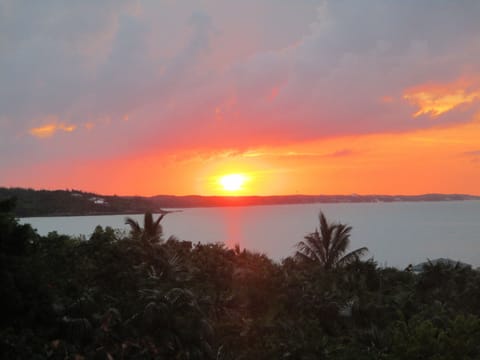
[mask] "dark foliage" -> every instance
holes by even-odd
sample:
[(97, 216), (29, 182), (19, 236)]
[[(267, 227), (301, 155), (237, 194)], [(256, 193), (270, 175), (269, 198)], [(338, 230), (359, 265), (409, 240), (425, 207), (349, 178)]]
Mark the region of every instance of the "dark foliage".
[(372, 259), (363, 261), (358, 254), (342, 261), (347, 253), (345, 242), (348, 226), (323, 223), (330, 228), (317, 231), (319, 240), (331, 233), (331, 244), (341, 240), (341, 251), (328, 262), (306, 261), (301, 257), (287, 258), (280, 264), (271, 261), (267, 256), (236, 247), (232, 250), (221, 244), (194, 244), (173, 238), (163, 239), (160, 220), (146, 214), (143, 227), (131, 221), (132, 232), (127, 235), (111, 228), (97, 227), (89, 239), (78, 239), (56, 233), (40, 236), (28, 225), (20, 225), (12, 214), (14, 200), (0, 201), (0, 285), (2, 300), (0, 319), (0, 358), (5, 359), (282, 359), (480, 359), (480, 272), (457, 265), (429, 263), (417, 274), (392, 268), (379, 268)]

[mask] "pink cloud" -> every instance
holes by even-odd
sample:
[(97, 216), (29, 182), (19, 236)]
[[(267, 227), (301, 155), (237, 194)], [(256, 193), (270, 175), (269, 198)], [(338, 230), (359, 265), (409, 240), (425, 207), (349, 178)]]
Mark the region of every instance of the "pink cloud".
[(462, 78), (452, 83), (442, 84), (428, 84), (417, 86), (411, 89), (406, 90), (403, 97), (412, 104), (418, 107), (418, 111), (413, 114), (414, 118), (425, 114), (431, 117), (437, 117), (456, 108), (474, 103), (480, 101), (480, 84), (473, 88), (469, 82)]
[[(86, 1), (64, 10), (47, 3), (31, 6), (14, 3), (10, 12), (0, 11), (0, 33), (5, 34), (0, 45), (0, 76), (4, 85), (0, 90), (0, 117), (4, 123), (0, 137), (0, 154), (19, 154), (26, 165), (62, 156), (74, 159), (109, 158), (150, 152), (169, 153), (208, 150), (215, 152), (256, 150), (260, 147), (348, 135), (398, 132), (471, 121), (480, 110), (477, 83), (462, 88), (457, 79), (479, 79), (478, 13), (480, 5), (474, 2), (438, 4), (437, 0), (392, 2), (322, 1), (301, 0), (289, 2), (267, 0), (260, 3), (249, 0), (227, 4), (208, 0), (201, 3), (188, 0), (183, 2), (163, 2), (141, 3), (137, 6), (110, 1), (101, 4)], [(68, 142), (61, 136), (54, 136), (47, 142), (34, 141), (30, 136), (16, 136), (30, 132), (33, 136), (47, 136), (73, 130), (78, 129)], [(0, 158), (1, 169), (11, 168), (17, 160), (9, 155)], [(424, 84), (446, 84), (449, 91), (421, 90)], [(58, 120), (39, 122), (43, 114), (51, 114)]]

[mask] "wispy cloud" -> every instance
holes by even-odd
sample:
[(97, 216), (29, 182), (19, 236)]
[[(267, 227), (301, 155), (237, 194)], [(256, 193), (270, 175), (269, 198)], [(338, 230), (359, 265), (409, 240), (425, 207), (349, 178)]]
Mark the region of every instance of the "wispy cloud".
[(475, 164), (480, 164), (480, 148), (479, 150), (475, 150), (467, 151), (460, 153), (460, 155), (469, 159), (470, 159), (471, 162)]
[(340, 157), (349, 156), (353, 154), (353, 150), (349, 149), (343, 149), (336, 151), (327, 153), (323, 152), (315, 152), (293, 151), (282, 151), (260, 152), (255, 152), (253, 151), (244, 153), (243, 156), (248, 157), (285, 157), (289, 158), (293, 157), (304, 158), (321, 158)]
[(76, 125), (71, 124), (59, 123), (57, 124), (53, 123), (49, 123), (51, 124), (46, 124), (38, 127), (30, 128), (29, 133), (33, 136), (39, 138), (47, 138), (52, 136), (58, 131), (68, 132), (72, 132), (76, 129)]
[(475, 150), (471, 151), (463, 152), (462, 155), (469, 156), (480, 156), (480, 150)]
[(418, 117), (422, 115), (428, 115), (433, 118), (437, 117), (462, 105), (466, 105), (480, 100), (480, 89), (472, 90), (467, 88), (467, 84), (461, 79), (453, 84), (432, 84), (422, 85), (406, 91), (402, 96), (412, 104), (418, 107), (418, 111), (413, 114), (414, 117)]

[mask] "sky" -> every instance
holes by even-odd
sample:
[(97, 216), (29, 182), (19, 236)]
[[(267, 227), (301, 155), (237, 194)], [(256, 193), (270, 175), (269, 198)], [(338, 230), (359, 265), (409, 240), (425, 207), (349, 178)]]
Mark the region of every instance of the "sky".
[[(132, 195), (172, 194), (176, 195), (387, 194), (462, 193), (480, 195), (480, 4), (479, 0), (334, 0), (258, 0), (60, 1), (0, 0), (0, 186), (46, 189), (77, 189), (105, 194)], [(237, 174), (241, 183), (225, 185), (225, 175)]]

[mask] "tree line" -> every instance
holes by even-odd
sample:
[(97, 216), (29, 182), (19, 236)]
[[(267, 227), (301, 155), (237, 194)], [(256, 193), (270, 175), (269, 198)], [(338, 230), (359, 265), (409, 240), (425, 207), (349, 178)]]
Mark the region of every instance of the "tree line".
[(380, 268), (373, 259), (365, 259), (366, 247), (349, 251), (350, 227), (345, 224), (329, 222), (321, 212), (318, 227), (298, 243), (296, 253), (278, 263), (261, 254), (236, 246), (232, 249), (222, 244), (204, 244), (182, 241), (174, 237), (165, 238), (160, 218), (146, 212), (143, 225), (127, 217), (130, 232), (97, 226), (87, 241), (53, 232), (42, 237), (28, 225), (19, 224), (13, 213), (14, 200), (0, 201), (0, 285), (2, 301), (0, 319), (0, 358), (7, 359), (212, 359), (220, 360), (261, 359), (466, 359), (480, 359), (480, 272), (467, 267), (429, 262), (420, 273), (390, 268)]

